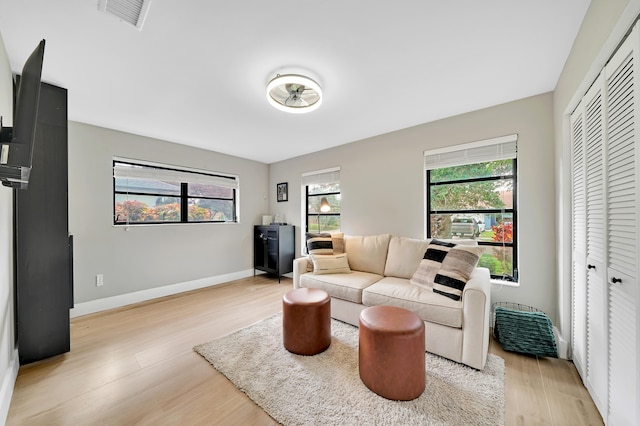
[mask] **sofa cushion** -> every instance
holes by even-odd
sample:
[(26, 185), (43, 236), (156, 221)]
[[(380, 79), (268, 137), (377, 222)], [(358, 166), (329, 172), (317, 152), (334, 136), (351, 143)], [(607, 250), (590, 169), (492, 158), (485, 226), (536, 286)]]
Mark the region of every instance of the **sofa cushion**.
[(416, 313), (425, 321), (456, 328), (462, 328), (462, 302), (443, 297), (435, 293), (429, 288), (412, 285), (408, 280), (394, 277), (386, 277), (365, 289), (362, 296), (363, 304), (367, 306), (387, 305), (401, 307)]
[(418, 268), (431, 239), (425, 240), (394, 236), (390, 239), (384, 274), (385, 276), (389, 276), (410, 279)]
[(313, 269), (313, 273), (317, 275), (343, 273), (350, 273), (351, 271), (349, 267), (347, 255), (346, 253), (335, 255), (310, 255), (314, 266)]
[(380, 235), (368, 236), (345, 236), (345, 251), (349, 257), (349, 265), (352, 270), (371, 273), (379, 275), (383, 275), (386, 261), (390, 237), (389, 233)]
[(353, 271), (348, 274), (337, 274), (317, 275), (310, 273), (305, 273), (300, 276), (300, 287), (309, 288), (317, 288), (326, 291), (330, 296), (359, 304), (362, 304), (362, 290), (380, 280), (383, 276), (359, 271)]

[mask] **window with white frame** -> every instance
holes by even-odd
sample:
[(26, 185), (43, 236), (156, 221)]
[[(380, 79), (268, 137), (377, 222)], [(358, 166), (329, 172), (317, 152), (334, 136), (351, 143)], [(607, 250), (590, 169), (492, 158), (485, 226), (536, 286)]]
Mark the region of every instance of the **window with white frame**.
[(238, 222), (237, 206), (238, 178), (234, 176), (186, 169), (180, 169), (170, 166), (142, 162), (135, 160), (113, 159), (113, 225), (156, 224), (177, 223), (215, 223)]
[(341, 226), (341, 203), (340, 180), (340, 169), (339, 167), (319, 171), (304, 173), (301, 179), (303, 188), (305, 195), (305, 228), (307, 233), (328, 233), (339, 231)]
[(426, 203), (426, 233), (428, 238), (449, 239), (475, 239), (479, 245), (487, 247), (477, 266), (489, 268), (492, 278), (516, 282), (518, 278), (517, 259), (517, 134), (435, 150), (425, 151)]

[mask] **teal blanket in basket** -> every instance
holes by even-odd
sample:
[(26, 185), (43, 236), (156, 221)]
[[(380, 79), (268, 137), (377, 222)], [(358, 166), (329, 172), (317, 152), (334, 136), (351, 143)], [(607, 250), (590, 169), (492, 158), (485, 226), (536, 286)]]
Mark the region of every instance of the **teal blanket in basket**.
[(516, 310), (498, 306), (495, 310), (494, 336), (505, 350), (538, 356), (552, 357), (557, 358), (557, 349), (551, 321), (547, 315), (543, 312), (532, 312)]

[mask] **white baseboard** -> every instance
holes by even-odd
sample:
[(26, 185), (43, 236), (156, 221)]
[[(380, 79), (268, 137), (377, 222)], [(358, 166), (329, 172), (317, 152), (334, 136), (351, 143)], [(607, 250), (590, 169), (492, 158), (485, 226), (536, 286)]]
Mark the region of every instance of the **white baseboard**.
[(180, 293), (216, 285), (248, 277), (253, 276), (255, 270), (251, 269), (234, 273), (205, 278), (134, 292), (75, 304), (74, 308), (70, 309), (70, 317), (72, 318), (132, 304)]
[(13, 352), (11, 359), (5, 373), (0, 390), (0, 424), (5, 424), (11, 402), (13, 391), (19, 368), (18, 351), (16, 348)]
[(568, 343), (560, 334), (558, 330), (554, 325), (553, 327), (553, 331), (556, 341), (556, 343), (558, 351), (558, 357), (564, 359), (569, 359)]

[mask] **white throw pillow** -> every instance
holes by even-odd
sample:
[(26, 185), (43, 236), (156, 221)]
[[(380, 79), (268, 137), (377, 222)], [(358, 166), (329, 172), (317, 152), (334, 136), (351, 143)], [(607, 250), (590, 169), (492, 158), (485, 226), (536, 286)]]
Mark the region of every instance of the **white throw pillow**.
[(318, 275), (323, 274), (350, 273), (351, 271), (348, 261), (347, 253), (336, 255), (313, 255), (311, 256), (314, 268), (313, 273)]

